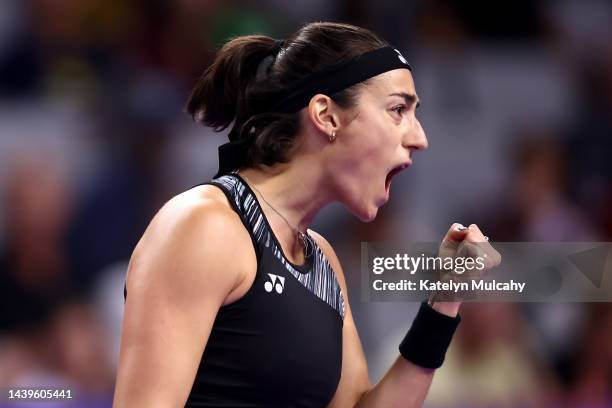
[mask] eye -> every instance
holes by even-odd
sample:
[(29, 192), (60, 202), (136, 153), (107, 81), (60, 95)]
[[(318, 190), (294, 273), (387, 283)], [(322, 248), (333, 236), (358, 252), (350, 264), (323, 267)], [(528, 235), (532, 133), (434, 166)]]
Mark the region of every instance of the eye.
[(391, 109), (392, 111), (397, 113), (400, 117), (401, 116), (407, 111), (407, 107), (405, 104), (401, 104), (396, 106)]

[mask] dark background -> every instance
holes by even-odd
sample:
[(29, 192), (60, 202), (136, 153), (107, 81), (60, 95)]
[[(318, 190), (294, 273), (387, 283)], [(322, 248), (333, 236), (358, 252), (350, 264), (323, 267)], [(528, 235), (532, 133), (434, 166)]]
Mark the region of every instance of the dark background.
[[(346, 271), (352, 308), (369, 364), (371, 380), (376, 383), (397, 355), (397, 347), (417, 308), (414, 303), (361, 303), (359, 252), (361, 241), (439, 241), (452, 222), (476, 223), (495, 241), (610, 241), (612, 237), (612, 3), (605, 1), (437, 1), (361, 0), (355, 1), (299, 0), (231, 1), (3, 0), (0, 8), (0, 386), (70, 385), (82, 407), (111, 406), (123, 303), (123, 281), (131, 251), (153, 215), (170, 197), (212, 177), (217, 167), (216, 149), (226, 138), (194, 123), (181, 111), (190, 89), (220, 44), (233, 35), (260, 33), (282, 38), (307, 21), (328, 20), (357, 24), (376, 31), (401, 50), (411, 64), (421, 104), (418, 114), (430, 141), (430, 149), (415, 156), (414, 167), (394, 180), (391, 199), (373, 223), (362, 224), (337, 204), (322, 212), (314, 227), (332, 242)], [(437, 373), (426, 405), (433, 407), (514, 407), (533, 406), (612, 407), (612, 307), (608, 304), (541, 304), (481, 303), (462, 306), (464, 320), (443, 367)]]

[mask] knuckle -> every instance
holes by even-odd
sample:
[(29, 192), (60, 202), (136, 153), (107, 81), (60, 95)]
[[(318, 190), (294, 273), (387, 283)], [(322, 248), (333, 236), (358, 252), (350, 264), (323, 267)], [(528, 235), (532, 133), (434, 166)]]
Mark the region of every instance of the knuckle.
[(458, 228), (459, 227), (464, 226), (460, 223), (456, 222), (452, 224), (449, 229), (449, 232)]

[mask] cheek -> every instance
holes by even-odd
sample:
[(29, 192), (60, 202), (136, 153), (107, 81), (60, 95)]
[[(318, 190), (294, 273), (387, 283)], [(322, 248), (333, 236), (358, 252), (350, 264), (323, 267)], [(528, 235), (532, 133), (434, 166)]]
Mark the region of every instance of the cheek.
[(355, 157), (359, 158), (359, 165), (367, 172), (366, 176), (378, 176), (381, 170), (387, 167), (392, 159), (393, 153), (393, 143), (391, 139), (392, 133), (381, 118), (370, 118), (370, 120), (364, 122), (359, 128), (358, 134), (356, 134), (356, 140), (358, 151)]
[(369, 197), (373, 194), (379, 194), (384, 187), (384, 181), (387, 169), (392, 161), (393, 154), (392, 143), (388, 138), (390, 133), (379, 120), (370, 120), (355, 121), (351, 129), (346, 129), (351, 139), (348, 143), (342, 173), (342, 184), (344, 189), (348, 189), (349, 197)]
[(338, 171), (334, 177), (340, 201), (345, 204), (349, 211), (365, 222), (373, 220), (382, 201), (386, 171), (392, 161), (393, 154), (392, 143), (387, 139), (390, 134), (379, 121), (359, 121), (355, 120), (351, 127), (346, 129), (347, 139), (343, 147), (344, 152), (338, 155), (335, 166)]
[(358, 146), (355, 148), (359, 148), (364, 155), (376, 155), (380, 153), (388, 142), (389, 131), (383, 117), (379, 114), (371, 114), (367, 115), (362, 115), (351, 124), (350, 130), (352, 135), (351, 142)]

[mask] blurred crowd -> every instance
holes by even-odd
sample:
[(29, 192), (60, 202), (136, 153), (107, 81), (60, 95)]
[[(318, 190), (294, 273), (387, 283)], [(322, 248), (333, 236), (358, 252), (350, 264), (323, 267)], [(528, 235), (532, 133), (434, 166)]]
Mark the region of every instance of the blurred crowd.
[[(495, 241), (612, 241), (612, 3), (605, 1), (519, 1), (483, 2), (371, 0), (222, 1), (218, 0), (3, 0), (0, 7), (0, 387), (65, 386), (75, 390), (73, 406), (102, 407), (111, 406), (123, 306), (123, 283), (130, 254), (153, 215), (170, 197), (212, 177), (217, 168), (217, 147), (226, 137), (194, 124), (182, 109), (190, 89), (223, 41), (235, 35), (262, 33), (281, 39), (306, 21), (329, 20), (357, 24), (376, 31), (401, 50), (413, 66), (416, 88), (422, 102), (418, 115), (429, 139), (429, 149), (415, 155), (415, 166), (394, 180), (391, 199), (373, 223), (362, 224), (336, 204), (322, 211), (314, 227), (334, 245), (347, 276), (351, 304), (374, 382), (380, 379), (397, 354), (397, 346), (419, 305), (408, 303), (362, 303), (360, 241), (439, 241), (452, 222), (475, 223)], [(612, 407), (612, 305), (607, 303), (468, 303), (462, 306), (463, 321), (443, 366), (436, 375), (426, 404), (432, 408), (492, 407)]]

